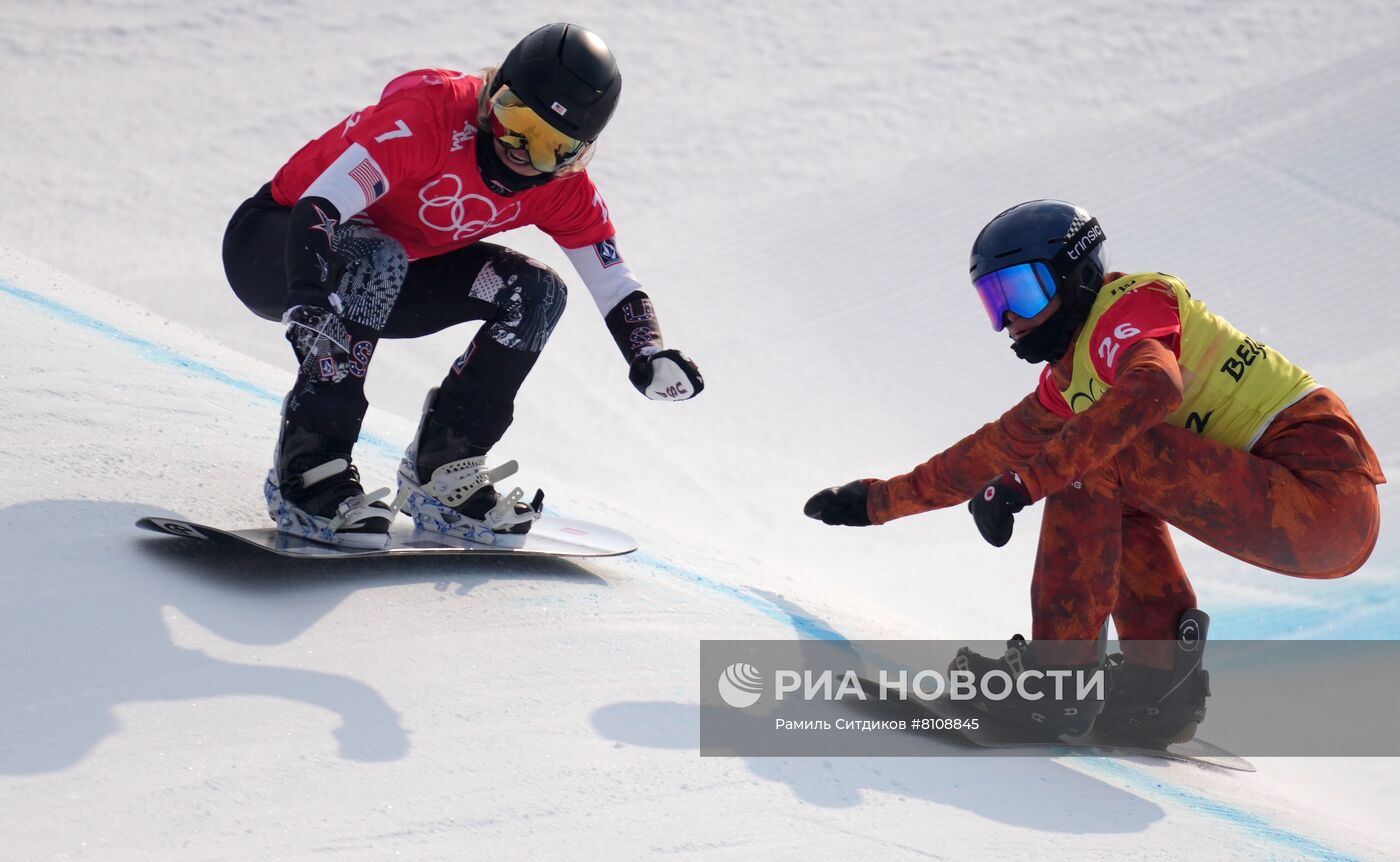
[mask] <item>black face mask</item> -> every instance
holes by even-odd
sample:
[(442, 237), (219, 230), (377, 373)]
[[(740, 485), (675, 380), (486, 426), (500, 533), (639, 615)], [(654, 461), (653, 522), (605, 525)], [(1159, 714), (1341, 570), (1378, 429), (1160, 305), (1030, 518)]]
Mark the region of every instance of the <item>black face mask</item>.
[(508, 197), (521, 192), (544, 185), (554, 178), (553, 174), (545, 173), (534, 176), (524, 176), (517, 173), (504, 164), (495, 151), (493, 136), (489, 131), (478, 129), (476, 136), (476, 152), (479, 172), (490, 190), (497, 194)]
[(1042, 323), (1013, 344), (1011, 348), (1018, 357), (1030, 363), (1057, 362), (1066, 352), (1071, 342), (1085, 320), (1092, 305), (1092, 299), (1086, 303), (1081, 297), (1076, 309), (1064, 304)]
[[(1063, 297), (1061, 306), (1040, 325), (1012, 345), (1013, 352), (1020, 358), (1033, 364), (1058, 361), (1065, 353), (1092, 309), (1102, 282), (1103, 274), (1099, 259), (1089, 255), (1104, 240), (1096, 219), (1089, 219), (1066, 242), (1064, 247), (1050, 263), (1052, 271), (1059, 272), (1069, 268), (1069, 273), (1060, 284), (1059, 293)], [(1070, 268), (1070, 250), (1082, 248), (1083, 255), (1078, 264)], [(1089, 236), (1097, 236), (1097, 241), (1090, 241)]]

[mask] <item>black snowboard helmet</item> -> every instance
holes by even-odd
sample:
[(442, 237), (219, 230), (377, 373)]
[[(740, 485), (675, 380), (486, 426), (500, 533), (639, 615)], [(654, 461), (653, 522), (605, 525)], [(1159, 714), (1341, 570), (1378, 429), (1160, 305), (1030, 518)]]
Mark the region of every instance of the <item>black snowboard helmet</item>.
[(561, 133), (585, 142), (596, 141), (611, 117), (620, 98), (621, 77), (614, 55), (599, 36), (576, 24), (554, 23), (537, 29), (519, 42), (509, 53), (496, 72), (491, 94), (505, 85), (538, 115)]
[[(1104, 233), (1097, 220), (1082, 208), (1060, 200), (1035, 200), (1016, 205), (995, 216), (976, 237), (971, 253), (970, 278), (975, 284), (986, 275), (1022, 264), (1043, 264), (1051, 275), (1052, 285), (1045, 286), (1047, 298), (1061, 297), (1061, 307), (1028, 335), (1012, 346), (1018, 356), (1031, 362), (1058, 361), (1088, 315), (1102, 285), (1106, 268), (1104, 258)], [(993, 321), (994, 328), (1000, 329), (1000, 321)]]

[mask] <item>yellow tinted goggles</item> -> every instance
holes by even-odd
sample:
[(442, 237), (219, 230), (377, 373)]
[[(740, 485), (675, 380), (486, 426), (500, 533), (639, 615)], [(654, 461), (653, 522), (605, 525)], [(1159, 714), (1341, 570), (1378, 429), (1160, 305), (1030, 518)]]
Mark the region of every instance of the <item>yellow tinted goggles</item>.
[(568, 136), (558, 131), (507, 89), (503, 88), (492, 101), (493, 132), (502, 145), (512, 149), (523, 149), (527, 151), (532, 167), (542, 172), (551, 173), (573, 162), (585, 151), (586, 143)]

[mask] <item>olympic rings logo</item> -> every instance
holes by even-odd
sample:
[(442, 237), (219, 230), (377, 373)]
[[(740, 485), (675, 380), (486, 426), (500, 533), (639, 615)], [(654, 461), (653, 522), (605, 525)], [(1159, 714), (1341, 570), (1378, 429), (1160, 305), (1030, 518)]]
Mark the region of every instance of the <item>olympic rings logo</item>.
[(439, 231), (452, 232), (454, 241), (477, 236), (485, 232), (512, 223), (520, 215), (521, 204), (517, 201), (499, 211), (488, 197), (473, 193), (465, 193), (462, 181), (456, 174), (445, 174), (421, 188), (418, 195), (422, 204), (419, 211), (420, 220), (427, 226)]

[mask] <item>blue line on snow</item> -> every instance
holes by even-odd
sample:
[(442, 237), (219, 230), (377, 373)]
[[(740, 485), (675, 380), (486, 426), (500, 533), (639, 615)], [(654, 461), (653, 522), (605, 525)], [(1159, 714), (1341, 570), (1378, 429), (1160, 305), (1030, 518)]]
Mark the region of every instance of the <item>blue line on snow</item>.
[[(27, 303), (62, 321), (97, 332), (130, 347), (147, 360), (224, 384), (262, 400), (280, 404), (281, 396), (263, 387), (234, 377), (212, 366), (184, 356), (172, 349), (128, 333), (98, 318), (90, 316), (49, 298), (14, 286), (0, 278), (0, 292)], [(1096, 765), (1101, 769), (1133, 785), (1139, 791), (1167, 796), (1191, 810), (1226, 820), (1256, 838), (1270, 842), (1288, 851), (1329, 859), (1347, 860), (1351, 858), (1337, 853), (1311, 838), (1284, 830), (1245, 810), (1215, 801), (1186, 789), (1154, 781), (1130, 767), (1108, 760)], [(820, 621), (788, 611), (760, 597), (644, 553), (637, 553), (636, 562), (654, 570), (677, 577), (707, 590), (742, 603), (768, 617), (791, 625), (800, 636), (822, 640), (840, 640), (844, 638)], [(362, 435), (362, 441), (396, 458), (399, 450), (381, 438)]]
[[(183, 355), (172, 349), (124, 331), (103, 320), (79, 311), (45, 296), (20, 288), (0, 278), (0, 292), (27, 303), (64, 322), (99, 333), (127, 346), (149, 361), (230, 386), (260, 400), (280, 405), (282, 396), (264, 387), (235, 377), (207, 364)], [(792, 627), (803, 637), (827, 640), (842, 640), (841, 636), (816, 620), (789, 612), (760, 597), (646, 554), (637, 554), (635, 562), (650, 568), (688, 581), (697, 586), (745, 604), (760, 613)], [(369, 434), (361, 434), (360, 442), (393, 459), (397, 459), (402, 450), (385, 439)]]
[(644, 552), (635, 552), (630, 556), (634, 562), (644, 567), (676, 577), (724, 597), (742, 602), (758, 612), (781, 623), (789, 625), (802, 637), (818, 640), (843, 641), (844, 637), (820, 621), (810, 617), (788, 611), (761, 597), (734, 586), (714, 580)]
[(1260, 841), (1268, 842), (1303, 858), (1334, 860), (1338, 862), (1357, 862), (1356, 858), (1339, 852), (1307, 836), (1287, 831), (1246, 810), (1214, 800), (1184, 787), (1166, 784), (1126, 764), (1107, 758), (1096, 758), (1093, 767), (1097, 771), (1117, 778), (1132, 786), (1135, 792), (1163, 796), (1193, 811), (1227, 820), (1232, 824)]
[[(102, 320), (83, 313), (49, 298), (15, 286), (0, 278), (0, 292), (35, 306), (49, 315), (68, 323), (94, 331), (126, 345), (150, 362), (171, 367), (224, 384), (259, 399), (281, 405), (282, 396), (264, 387), (234, 377), (210, 365), (185, 356), (172, 349), (126, 332)], [(362, 435), (362, 440), (376, 447), (385, 449), (397, 456), (397, 450), (384, 440), (370, 435)]]

